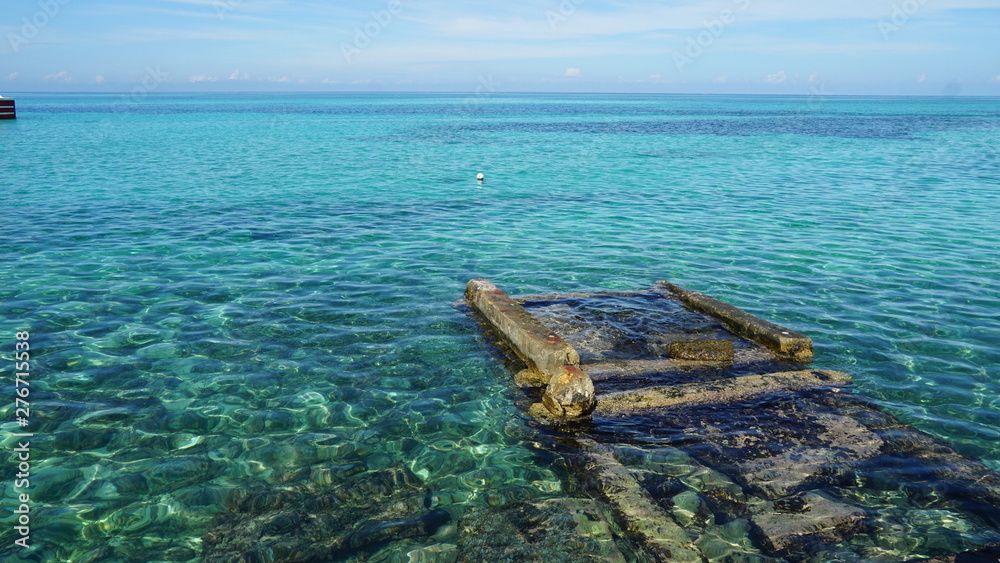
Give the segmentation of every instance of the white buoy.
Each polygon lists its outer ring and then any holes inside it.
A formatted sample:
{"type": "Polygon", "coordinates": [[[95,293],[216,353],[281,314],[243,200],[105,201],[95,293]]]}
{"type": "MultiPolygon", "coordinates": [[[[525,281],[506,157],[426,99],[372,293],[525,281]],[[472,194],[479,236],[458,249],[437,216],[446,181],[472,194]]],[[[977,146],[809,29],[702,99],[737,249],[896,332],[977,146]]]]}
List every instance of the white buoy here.
{"type": "Polygon", "coordinates": [[[485,177],[483,173],[479,173],[477,176],[477,180],[482,183],[485,179],[485,177]]]}

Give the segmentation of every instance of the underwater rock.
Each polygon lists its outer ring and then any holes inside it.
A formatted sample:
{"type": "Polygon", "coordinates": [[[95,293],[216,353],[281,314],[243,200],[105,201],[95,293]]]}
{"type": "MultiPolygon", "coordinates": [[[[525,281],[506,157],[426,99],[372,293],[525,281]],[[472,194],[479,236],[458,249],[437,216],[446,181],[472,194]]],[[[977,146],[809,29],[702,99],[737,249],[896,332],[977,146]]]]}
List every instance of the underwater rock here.
{"type": "Polygon", "coordinates": [[[459,523],[461,538],[458,543],[458,562],[501,562],[520,563],[526,561],[545,561],[564,563],[624,563],[626,560],[616,542],[610,524],[600,516],[602,511],[594,499],[562,498],[525,503],[518,503],[495,507],[483,507],[472,510],[463,516],[459,523]]]}
{"type": "Polygon", "coordinates": [[[355,462],[346,464],[334,465],[316,465],[311,468],[309,480],[316,485],[329,485],[341,482],[350,477],[367,471],[368,467],[362,462],[355,462]]]}
{"type": "Polygon", "coordinates": [[[708,526],[714,524],[714,516],[706,502],[694,491],[687,490],[675,495],[672,499],[673,508],[671,512],[675,520],[686,530],[691,530],[702,531],[708,526]]]}
{"type": "Polygon", "coordinates": [[[721,525],[711,526],[696,539],[696,544],[708,561],[724,563],[788,563],[785,559],[778,559],[764,556],[753,544],[750,538],[750,526],[749,517],[744,517],[721,525]]]}
{"type": "Polygon", "coordinates": [[[190,511],[193,508],[201,508],[214,511],[219,507],[226,507],[230,502],[230,498],[235,494],[235,489],[229,486],[219,485],[195,485],[182,490],[175,491],[173,496],[184,506],[190,511]]]}
{"type": "Polygon", "coordinates": [[[224,470],[225,464],[205,456],[185,456],[160,461],[147,472],[150,493],[156,494],[177,489],[194,484],[207,482],[224,470]]]}
{"type": "Polygon", "coordinates": [[[805,553],[803,547],[810,542],[840,543],[863,530],[866,515],[865,511],[857,507],[833,500],[814,491],[768,502],[757,508],[751,519],[755,535],[767,550],[778,553],[798,552],[805,553]]]}
{"type": "Polygon", "coordinates": [[[340,552],[348,552],[355,551],[367,546],[394,540],[418,536],[425,536],[434,534],[440,527],[448,523],[451,518],[451,514],[442,509],[434,509],[427,513],[417,517],[397,519],[386,521],[374,521],[363,524],[344,539],[339,549],[340,552]]]}
{"type": "Polygon", "coordinates": [[[131,409],[123,407],[117,407],[92,411],[80,417],[73,422],[76,426],[98,430],[112,427],[121,423],[125,420],[130,420],[134,423],[141,422],[140,420],[136,420],[136,416],[131,409]]]}
{"type": "Polygon", "coordinates": [[[674,358],[688,360],[718,362],[731,362],[734,358],[734,346],[731,340],[691,340],[672,342],[668,348],[668,354],[674,358]]]}
{"type": "Polygon", "coordinates": [[[457,559],[457,545],[448,543],[438,543],[421,547],[407,552],[404,560],[408,563],[454,563],[457,559]]]}
{"type": "Polygon", "coordinates": [[[279,561],[293,563],[328,561],[371,550],[392,541],[433,534],[452,517],[444,509],[431,509],[429,494],[407,470],[401,468],[349,475],[330,486],[317,486],[310,483],[298,488],[266,489],[244,493],[242,500],[236,500],[230,511],[216,518],[211,529],[203,538],[203,561],[213,563],[233,561],[279,561]]]}
{"type": "MultiPolygon", "coordinates": [[[[957,554],[944,556],[940,556],[929,559],[917,560],[921,563],[995,563],[1000,561],[1000,542],[995,542],[986,545],[978,549],[957,554]]],[[[909,563],[917,563],[917,561],[913,561],[909,563]]]]}
{"type": "Polygon", "coordinates": [[[232,421],[232,417],[215,414],[208,409],[190,409],[183,412],[166,415],[163,425],[167,430],[175,432],[186,432],[200,435],[217,433],[230,425],[232,421]]]}
{"type": "Polygon", "coordinates": [[[550,412],[557,417],[570,418],[576,418],[588,415],[593,411],[596,405],[593,383],[588,375],[574,366],[564,365],[559,373],[553,376],[549,383],[543,398],[543,403],[550,412]]]}
{"type": "Polygon", "coordinates": [[[148,494],[150,490],[150,485],[145,475],[141,473],[129,473],[114,478],[110,481],[120,495],[128,497],[143,494],[148,494]]]}
{"type": "Polygon", "coordinates": [[[530,369],[522,369],[514,375],[515,384],[521,387],[546,387],[551,378],[538,371],[530,369]]]}
{"type": "Polygon", "coordinates": [[[948,445],[938,442],[931,436],[893,420],[888,426],[876,429],[886,442],[885,453],[858,468],[857,475],[868,487],[885,490],[896,490],[904,492],[915,506],[940,505],[971,514],[994,528],[1000,528],[1000,476],[982,463],[967,459],[948,445]]]}
{"type": "Polygon", "coordinates": [[[72,492],[78,488],[82,488],[85,481],[85,474],[83,470],[75,468],[66,468],[54,466],[49,466],[34,472],[33,489],[30,497],[37,502],[55,502],[72,498],[72,492]]]}
{"type": "Polygon", "coordinates": [[[113,430],[97,429],[78,429],[69,431],[56,433],[52,439],[52,450],[79,451],[94,450],[107,447],[119,437],[119,432],[113,430]]]}

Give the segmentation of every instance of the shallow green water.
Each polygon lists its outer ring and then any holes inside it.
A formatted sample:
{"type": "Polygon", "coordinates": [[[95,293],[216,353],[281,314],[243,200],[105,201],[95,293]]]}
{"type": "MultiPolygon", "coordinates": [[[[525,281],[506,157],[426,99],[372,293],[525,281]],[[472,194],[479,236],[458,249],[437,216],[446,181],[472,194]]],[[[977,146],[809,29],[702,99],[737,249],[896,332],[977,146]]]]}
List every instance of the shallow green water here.
{"type": "MultiPolygon", "coordinates": [[[[121,97],[22,95],[17,122],[2,123],[3,258],[0,262],[0,344],[11,367],[17,331],[30,331],[32,362],[30,425],[14,424],[14,385],[5,366],[4,448],[16,447],[11,432],[32,431],[32,551],[0,551],[33,560],[76,560],[102,556],[197,560],[202,533],[235,493],[293,483],[338,481],[328,476],[359,462],[370,472],[406,467],[446,506],[462,507],[562,494],[557,474],[535,461],[522,441],[527,424],[513,403],[519,395],[474,321],[452,306],[469,278],[488,277],[511,293],[642,288],[661,278],[713,295],[813,337],[818,351],[813,365],[852,373],[858,389],[909,422],[1000,470],[1000,232],[1000,108],[996,99],[824,98],[631,96],[283,95],[121,97]]],[[[4,521],[13,521],[14,479],[5,479],[4,521]]]]}

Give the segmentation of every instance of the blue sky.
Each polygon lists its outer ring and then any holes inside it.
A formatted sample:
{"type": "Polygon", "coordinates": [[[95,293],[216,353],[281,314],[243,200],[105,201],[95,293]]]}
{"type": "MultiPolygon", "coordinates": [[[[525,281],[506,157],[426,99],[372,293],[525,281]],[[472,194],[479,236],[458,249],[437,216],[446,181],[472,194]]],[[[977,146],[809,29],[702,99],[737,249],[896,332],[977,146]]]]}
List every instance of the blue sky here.
{"type": "Polygon", "coordinates": [[[140,86],[149,91],[284,91],[625,92],[675,92],[809,94],[1000,95],[1000,0],[711,0],[707,1],[529,0],[446,2],[439,0],[358,0],[349,6],[294,0],[6,0],[0,21],[0,92],[39,91],[129,91],[140,86]]]}

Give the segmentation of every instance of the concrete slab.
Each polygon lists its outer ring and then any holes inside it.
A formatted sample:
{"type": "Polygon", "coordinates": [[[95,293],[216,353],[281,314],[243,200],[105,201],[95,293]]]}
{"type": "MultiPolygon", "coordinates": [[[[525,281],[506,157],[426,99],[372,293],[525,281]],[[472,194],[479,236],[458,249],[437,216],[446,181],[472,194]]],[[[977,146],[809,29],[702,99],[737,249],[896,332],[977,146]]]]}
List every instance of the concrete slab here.
{"type": "Polygon", "coordinates": [[[693,340],[689,341],[677,341],[670,344],[668,348],[668,353],[672,358],[695,361],[720,362],[732,362],[735,354],[733,342],[727,340],[693,340]]]}
{"type": "Polygon", "coordinates": [[[772,553],[783,554],[793,551],[800,555],[799,545],[809,542],[822,541],[826,543],[839,543],[863,530],[866,513],[860,508],[837,501],[815,491],[809,492],[767,503],[758,508],[758,513],[752,516],[751,520],[758,538],[766,549],[772,553]]]}
{"type": "Polygon", "coordinates": [[[597,413],[602,415],[619,414],[632,414],[639,410],[683,405],[687,406],[703,404],[731,404],[765,394],[789,393],[805,389],[844,386],[851,384],[851,377],[844,373],[832,370],[802,370],[758,375],[751,375],[714,381],[645,388],[598,395],[597,413]]]}

